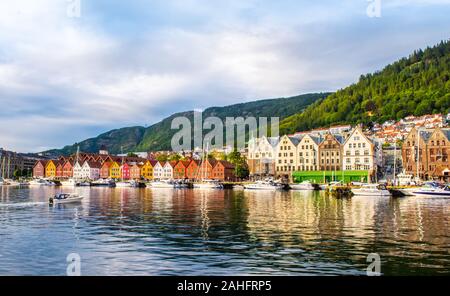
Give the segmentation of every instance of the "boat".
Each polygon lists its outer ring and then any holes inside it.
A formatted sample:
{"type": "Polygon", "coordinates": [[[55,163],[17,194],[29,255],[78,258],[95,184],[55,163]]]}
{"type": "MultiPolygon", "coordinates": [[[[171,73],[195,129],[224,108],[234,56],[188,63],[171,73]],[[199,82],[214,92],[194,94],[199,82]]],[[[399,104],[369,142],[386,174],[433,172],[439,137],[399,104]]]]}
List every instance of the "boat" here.
{"type": "Polygon", "coordinates": [[[65,181],[61,181],[61,186],[66,187],[74,187],[78,185],[78,182],[74,179],[70,178],[72,179],[69,179],[65,181]]]}
{"type": "Polygon", "coordinates": [[[75,194],[71,194],[59,193],[61,194],[57,194],[53,197],[50,197],[49,199],[49,203],[50,205],[59,204],[73,203],[77,202],[81,202],[83,198],[83,196],[80,196],[75,194]]]}
{"type": "Polygon", "coordinates": [[[82,187],[89,187],[91,186],[91,182],[87,181],[85,181],[78,183],[77,186],[82,187]]]}
{"type": "Polygon", "coordinates": [[[254,183],[244,185],[244,189],[251,190],[278,190],[283,189],[283,185],[272,181],[257,181],[254,183]]]}
{"type": "Polygon", "coordinates": [[[327,184],[320,184],[319,187],[320,190],[326,190],[337,187],[342,186],[343,186],[343,185],[342,181],[333,181],[327,184]]]}
{"type": "Polygon", "coordinates": [[[295,190],[314,190],[317,188],[309,181],[304,181],[304,182],[297,184],[290,184],[290,189],[295,190]]]}
{"type": "Polygon", "coordinates": [[[53,182],[48,180],[42,179],[36,179],[29,182],[30,187],[31,186],[54,186],[57,185],[53,182]]]}
{"type": "Polygon", "coordinates": [[[129,181],[124,181],[116,182],[115,184],[117,188],[134,188],[139,187],[139,183],[133,180],[129,181]]]}
{"type": "Polygon", "coordinates": [[[421,187],[412,187],[410,188],[406,188],[396,189],[403,194],[405,196],[414,196],[414,191],[416,191],[421,187]]]}
{"type": "Polygon", "coordinates": [[[412,191],[412,194],[416,196],[440,197],[450,197],[450,186],[448,185],[442,186],[435,182],[426,182],[424,186],[412,191]]]}
{"type": "Polygon", "coordinates": [[[351,189],[352,193],[356,196],[383,196],[390,197],[391,193],[386,188],[386,186],[377,184],[366,184],[361,187],[362,188],[351,189]]]}
{"type": "Polygon", "coordinates": [[[115,186],[115,182],[113,180],[109,179],[98,179],[100,180],[93,181],[91,184],[91,186],[96,186],[96,187],[100,186],[104,186],[111,187],[115,186]]]}
{"type": "Polygon", "coordinates": [[[174,182],[170,180],[159,180],[161,181],[156,181],[149,183],[150,187],[153,188],[175,188],[175,182],[174,182]]]}
{"type": "Polygon", "coordinates": [[[192,186],[197,189],[222,189],[225,187],[221,183],[215,180],[208,180],[206,179],[202,181],[197,183],[192,184],[194,185],[192,186]]]}
{"type": "Polygon", "coordinates": [[[5,185],[14,186],[18,187],[17,186],[21,187],[24,186],[28,186],[29,184],[28,182],[20,181],[8,180],[4,180],[5,185]]]}

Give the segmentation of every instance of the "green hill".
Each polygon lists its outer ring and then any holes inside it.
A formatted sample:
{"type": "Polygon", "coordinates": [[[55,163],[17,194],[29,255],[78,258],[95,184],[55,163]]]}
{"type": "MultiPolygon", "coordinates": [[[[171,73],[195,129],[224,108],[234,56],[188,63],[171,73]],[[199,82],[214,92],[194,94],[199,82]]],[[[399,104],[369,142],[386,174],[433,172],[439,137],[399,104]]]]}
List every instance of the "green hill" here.
{"type": "MultiPolygon", "coordinates": [[[[174,117],[185,116],[192,120],[193,116],[193,111],[188,111],[175,114],[147,128],[141,127],[131,127],[113,130],[93,138],[58,149],[47,151],[45,153],[52,156],[61,155],[68,155],[76,152],[78,145],[83,152],[96,152],[104,145],[112,154],[120,153],[123,146],[123,152],[136,151],[146,151],[171,150],[171,138],[178,130],[171,130],[171,123],[174,117]]],[[[204,110],[203,117],[216,116],[223,120],[227,117],[247,117],[251,116],[260,117],[269,117],[278,116],[281,120],[303,110],[313,103],[329,95],[329,93],[313,93],[288,98],[270,99],[238,104],[222,107],[212,107],[204,110]]]]}
{"type": "Polygon", "coordinates": [[[340,90],[324,99],[316,102],[310,106],[303,112],[294,115],[283,120],[280,125],[281,133],[289,133],[337,124],[346,123],[359,123],[368,124],[372,122],[382,122],[392,119],[400,119],[410,115],[422,115],[432,113],[445,113],[450,112],[450,41],[443,42],[431,48],[416,51],[408,57],[387,66],[381,71],[361,76],[357,83],[340,90]]]}

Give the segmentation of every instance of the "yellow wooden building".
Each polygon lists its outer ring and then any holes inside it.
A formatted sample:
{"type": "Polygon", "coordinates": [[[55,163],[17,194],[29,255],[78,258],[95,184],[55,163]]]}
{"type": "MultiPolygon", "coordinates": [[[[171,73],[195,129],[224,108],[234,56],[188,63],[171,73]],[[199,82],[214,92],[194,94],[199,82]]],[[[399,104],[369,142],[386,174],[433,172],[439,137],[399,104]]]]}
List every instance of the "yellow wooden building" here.
{"type": "Polygon", "coordinates": [[[48,178],[55,178],[56,176],[56,167],[57,165],[55,161],[53,160],[51,160],[47,162],[45,169],[45,177],[48,178]]]}
{"type": "Polygon", "coordinates": [[[150,180],[154,179],[153,170],[153,165],[151,161],[147,161],[142,167],[141,170],[141,174],[145,179],[150,180]]]}
{"type": "Polygon", "coordinates": [[[118,163],[114,161],[111,165],[110,168],[110,178],[115,179],[119,179],[121,178],[120,165],[118,163]]]}

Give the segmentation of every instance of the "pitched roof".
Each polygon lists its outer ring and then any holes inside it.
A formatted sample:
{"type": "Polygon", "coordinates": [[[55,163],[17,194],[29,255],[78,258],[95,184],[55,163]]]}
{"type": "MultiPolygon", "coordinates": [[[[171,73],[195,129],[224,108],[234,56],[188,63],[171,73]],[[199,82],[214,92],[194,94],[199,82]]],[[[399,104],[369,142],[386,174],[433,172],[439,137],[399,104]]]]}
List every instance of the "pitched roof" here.
{"type": "Polygon", "coordinates": [[[235,167],[235,165],[227,161],[222,160],[218,160],[216,165],[220,163],[221,164],[226,168],[229,169],[234,169],[235,167]]]}

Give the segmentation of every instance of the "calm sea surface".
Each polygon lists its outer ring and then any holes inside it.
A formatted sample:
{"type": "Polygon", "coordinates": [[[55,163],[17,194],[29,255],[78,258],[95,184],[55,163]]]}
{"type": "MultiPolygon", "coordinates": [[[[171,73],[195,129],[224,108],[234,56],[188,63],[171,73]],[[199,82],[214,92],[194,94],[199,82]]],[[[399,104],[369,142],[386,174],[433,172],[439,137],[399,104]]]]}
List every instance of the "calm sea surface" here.
{"type": "Polygon", "coordinates": [[[0,275],[66,275],[68,253],[78,253],[81,257],[81,271],[83,275],[322,275],[364,275],[367,265],[366,258],[369,253],[378,253],[381,257],[381,273],[388,275],[427,275],[450,274],[450,200],[411,197],[399,199],[371,197],[354,197],[350,199],[336,199],[319,192],[254,192],[226,190],[218,191],[199,190],[83,188],[69,189],[63,192],[75,191],[86,197],[81,204],[47,206],[48,197],[62,190],[57,188],[18,188],[0,187],[0,275]]]}

